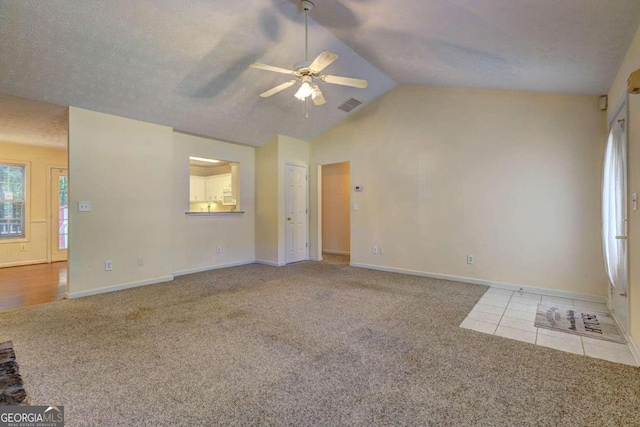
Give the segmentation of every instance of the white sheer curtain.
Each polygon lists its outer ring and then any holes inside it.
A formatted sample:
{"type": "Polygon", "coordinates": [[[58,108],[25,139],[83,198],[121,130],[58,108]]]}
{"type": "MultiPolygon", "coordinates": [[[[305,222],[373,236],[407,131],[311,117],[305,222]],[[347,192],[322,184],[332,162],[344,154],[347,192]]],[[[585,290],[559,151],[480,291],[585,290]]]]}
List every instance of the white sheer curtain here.
{"type": "Polygon", "coordinates": [[[619,294],[626,293],[628,280],[627,273],[626,207],[626,146],[623,129],[624,121],[618,121],[614,125],[609,135],[605,156],[604,167],[602,209],[603,231],[603,247],[606,270],[611,283],[619,294]]]}

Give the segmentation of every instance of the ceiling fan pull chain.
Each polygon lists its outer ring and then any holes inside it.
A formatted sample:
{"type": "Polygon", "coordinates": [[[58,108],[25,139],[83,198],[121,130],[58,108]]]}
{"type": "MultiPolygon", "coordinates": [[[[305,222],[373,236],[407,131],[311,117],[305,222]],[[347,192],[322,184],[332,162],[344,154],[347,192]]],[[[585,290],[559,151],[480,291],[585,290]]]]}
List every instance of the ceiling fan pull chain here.
{"type": "Polygon", "coordinates": [[[308,10],[309,9],[305,8],[305,62],[308,61],[308,21],[307,23],[308,17],[308,10]]]}

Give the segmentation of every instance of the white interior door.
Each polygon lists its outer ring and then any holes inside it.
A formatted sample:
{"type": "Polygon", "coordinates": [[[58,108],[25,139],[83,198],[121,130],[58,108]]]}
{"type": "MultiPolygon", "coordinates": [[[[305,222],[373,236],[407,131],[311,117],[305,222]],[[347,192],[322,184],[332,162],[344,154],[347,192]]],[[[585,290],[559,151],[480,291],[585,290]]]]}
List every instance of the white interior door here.
{"type": "Polygon", "coordinates": [[[69,216],[68,201],[68,173],[67,169],[60,169],[56,168],[51,170],[51,262],[67,261],[68,243],[68,220],[69,216]]]}
{"type": "Polygon", "coordinates": [[[285,194],[286,234],[285,243],[286,259],[286,263],[290,263],[305,260],[307,259],[308,245],[307,235],[308,234],[307,192],[307,166],[285,165],[285,194]]]}
{"type": "Polygon", "coordinates": [[[603,249],[608,277],[610,282],[609,297],[609,305],[612,312],[624,330],[628,330],[629,307],[627,287],[628,283],[627,225],[627,153],[626,108],[622,108],[611,124],[605,155],[603,183],[603,249]]]}

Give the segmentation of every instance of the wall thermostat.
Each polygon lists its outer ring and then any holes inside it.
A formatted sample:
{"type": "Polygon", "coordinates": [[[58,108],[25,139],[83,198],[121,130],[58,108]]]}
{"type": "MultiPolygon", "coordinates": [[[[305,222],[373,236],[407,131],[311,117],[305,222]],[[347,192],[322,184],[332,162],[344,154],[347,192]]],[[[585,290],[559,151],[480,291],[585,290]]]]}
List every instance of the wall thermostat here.
{"type": "Polygon", "coordinates": [[[355,187],[355,191],[358,192],[359,192],[363,191],[363,187],[364,189],[363,185],[356,185],[355,187]]]}

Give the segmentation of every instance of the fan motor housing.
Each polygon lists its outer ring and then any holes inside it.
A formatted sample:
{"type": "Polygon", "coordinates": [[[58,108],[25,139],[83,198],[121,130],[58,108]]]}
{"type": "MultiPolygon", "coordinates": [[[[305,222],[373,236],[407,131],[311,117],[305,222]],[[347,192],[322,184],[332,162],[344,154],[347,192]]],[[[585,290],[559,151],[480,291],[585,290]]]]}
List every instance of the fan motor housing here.
{"type": "Polygon", "coordinates": [[[312,64],[311,63],[310,61],[302,61],[295,64],[294,69],[297,74],[301,76],[309,76],[315,78],[317,78],[317,73],[315,73],[308,67],[312,64]]]}

